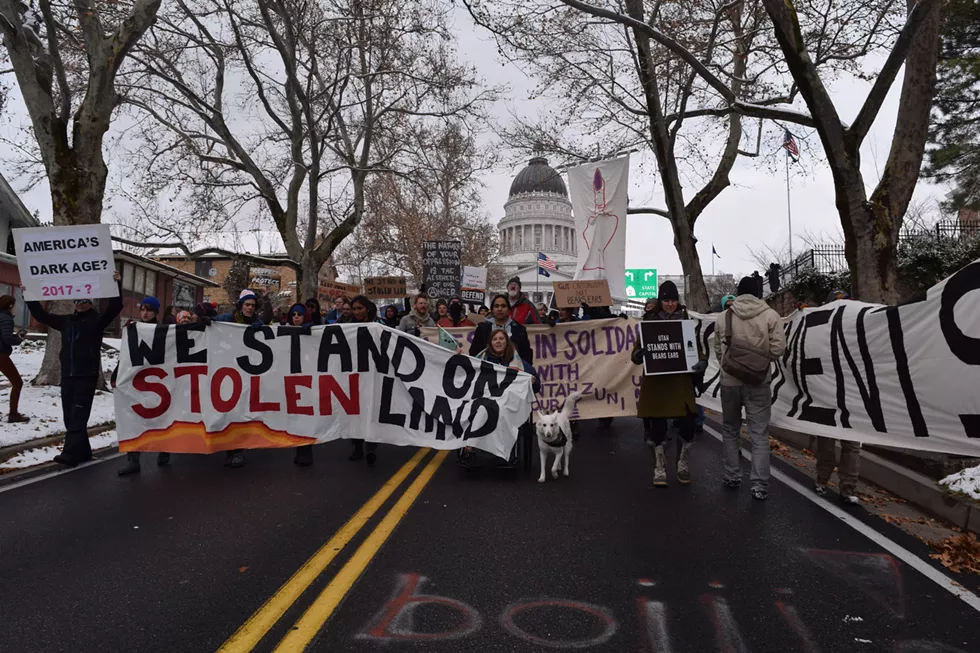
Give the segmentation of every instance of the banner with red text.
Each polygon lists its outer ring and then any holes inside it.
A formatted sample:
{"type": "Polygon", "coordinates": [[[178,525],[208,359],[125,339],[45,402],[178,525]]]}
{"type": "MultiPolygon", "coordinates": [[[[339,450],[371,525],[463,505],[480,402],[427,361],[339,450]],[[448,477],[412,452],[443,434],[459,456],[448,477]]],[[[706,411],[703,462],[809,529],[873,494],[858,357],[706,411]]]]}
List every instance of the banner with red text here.
{"type": "Polygon", "coordinates": [[[448,449],[474,446],[506,459],[516,440],[518,428],[528,420],[532,398],[530,375],[458,354],[380,324],[348,324],[317,327],[267,326],[258,328],[226,323],[214,323],[209,326],[133,324],[124,329],[115,397],[116,421],[120,450],[204,453],[241,448],[293,447],[345,438],[358,438],[373,442],[448,449]]]}

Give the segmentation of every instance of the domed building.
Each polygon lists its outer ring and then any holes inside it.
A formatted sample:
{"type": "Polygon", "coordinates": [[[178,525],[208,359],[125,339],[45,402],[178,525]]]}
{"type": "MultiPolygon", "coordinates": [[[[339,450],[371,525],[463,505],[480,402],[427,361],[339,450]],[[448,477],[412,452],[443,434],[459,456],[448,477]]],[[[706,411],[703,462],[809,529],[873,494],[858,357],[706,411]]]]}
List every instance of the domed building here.
{"type": "Polygon", "coordinates": [[[523,291],[536,303],[550,303],[554,281],[565,281],[573,279],[577,264],[577,243],[572,208],[565,183],[560,173],[551,168],[544,157],[534,157],[515,177],[510,188],[508,201],[504,205],[505,215],[498,224],[500,251],[499,264],[504,267],[508,279],[514,276],[521,278],[523,291]],[[544,253],[556,263],[558,271],[550,273],[550,277],[538,276],[538,252],[544,253]]]}

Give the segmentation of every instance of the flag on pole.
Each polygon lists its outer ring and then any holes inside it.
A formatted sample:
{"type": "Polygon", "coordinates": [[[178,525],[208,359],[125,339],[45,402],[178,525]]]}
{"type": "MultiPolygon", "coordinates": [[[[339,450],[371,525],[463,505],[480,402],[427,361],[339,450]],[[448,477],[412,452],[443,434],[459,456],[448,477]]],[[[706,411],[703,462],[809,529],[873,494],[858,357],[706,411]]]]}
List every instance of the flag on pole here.
{"type": "Polygon", "coordinates": [[[538,254],[538,260],[539,274],[550,277],[550,272],[557,272],[557,267],[554,261],[545,254],[540,252],[538,254]]]}
{"type": "Polygon", "coordinates": [[[721,258],[719,254],[717,252],[714,245],[712,245],[712,254],[720,259],[721,258]]]}
{"type": "Polygon", "coordinates": [[[796,142],[793,136],[789,130],[785,130],[784,136],[783,147],[793,159],[795,163],[799,156],[799,150],[796,142]]]}

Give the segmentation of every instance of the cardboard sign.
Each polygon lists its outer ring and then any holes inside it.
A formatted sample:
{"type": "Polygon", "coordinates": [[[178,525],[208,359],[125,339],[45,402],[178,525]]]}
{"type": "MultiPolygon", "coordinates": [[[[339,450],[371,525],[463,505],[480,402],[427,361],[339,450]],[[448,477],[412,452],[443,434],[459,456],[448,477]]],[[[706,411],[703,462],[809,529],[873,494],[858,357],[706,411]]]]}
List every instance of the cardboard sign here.
{"type": "Polygon", "coordinates": [[[425,241],[423,245],[423,283],[426,290],[426,294],[430,300],[444,299],[448,301],[452,297],[460,295],[461,279],[462,274],[460,261],[461,249],[461,241],[425,241]]]}
{"type": "Polygon", "coordinates": [[[643,359],[644,375],[654,375],[688,373],[697,364],[699,359],[694,320],[673,320],[669,321],[640,321],[640,341],[644,352],[643,359]]]}
{"type": "Polygon", "coordinates": [[[326,302],[332,302],[335,297],[344,296],[351,298],[361,293],[360,286],[338,282],[334,282],[321,280],[319,283],[318,298],[321,303],[326,302]]]}
{"type": "Polygon", "coordinates": [[[364,279],[364,292],[365,296],[372,300],[377,299],[404,298],[408,296],[407,283],[407,277],[370,277],[364,279]]]}
{"type": "Polygon", "coordinates": [[[91,299],[119,296],[117,285],[113,278],[115,267],[109,225],[89,225],[36,228],[20,228],[12,230],[21,282],[25,286],[24,300],[31,301],[91,299]]]}
{"type": "Polygon", "coordinates": [[[591,307],[612,306],[613,302],[610,292],[608,281],[604,279],[597,280],[587,280],[554,282],[554,293],[555,305],[559,308],[578,308],[584,303],[591,307]]]}
{"type": "Polygon", "coordinates": [[[279,292],[281,283],[281,275],[280,271],[272,269],[259,267],[251,267],[249,270],[249,288],[260,288],[266,291],[279,292]]]}

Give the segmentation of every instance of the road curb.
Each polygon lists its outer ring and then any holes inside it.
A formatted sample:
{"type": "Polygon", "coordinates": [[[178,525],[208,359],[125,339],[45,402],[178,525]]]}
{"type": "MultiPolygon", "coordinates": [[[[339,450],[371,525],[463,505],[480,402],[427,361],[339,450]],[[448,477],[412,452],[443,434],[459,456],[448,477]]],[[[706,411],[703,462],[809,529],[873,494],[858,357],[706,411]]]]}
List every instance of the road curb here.
{"type": "MultiPolygon", "coordinates": [[[[933,479],[909,469],[868,451],[861,450],[860,477],[935,515],[940,517],[964,529],[980,534],[980,507],[958,499],[945,492],[933,479]]],[[[783,442],[798,449],[810,449],[811,435],[771,426],[770,435],[783,442]]]]}
{"type": "MultiPolygon", "coordinates": [[[[0,448],[0,462],[3,462],[24,451],[59,443],[63,441],[65,436],[64,432],[32,440],[0,448]]],[[[106,424],[94,426],[87,429],[89,437],[108,431],[115,428],[115,421],[106,424]]]]}

